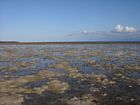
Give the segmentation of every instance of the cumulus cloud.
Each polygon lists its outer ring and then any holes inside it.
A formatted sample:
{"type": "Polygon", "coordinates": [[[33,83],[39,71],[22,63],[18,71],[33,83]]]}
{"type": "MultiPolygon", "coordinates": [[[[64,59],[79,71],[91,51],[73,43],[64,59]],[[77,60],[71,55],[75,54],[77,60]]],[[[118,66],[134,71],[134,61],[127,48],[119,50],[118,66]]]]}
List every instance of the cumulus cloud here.
{"type": "Polygon", "coordinates": [[[115,32],[122,32],[124,28],[122,28],[124,27],[120,25],[116,25],[115,30],[115,32]]]}
{"type": "Polygon", "coordinates": [[[136,28],[127,26],[124,28],[124,32],[136,32],[136,28]]]}
{"type": "Polygon", "coordinates": [[[136,28],[135,28],[131,26],[123,26],[118,24],[118,26],[117,24],[114,30],[114,32],[128,32],[126,33],[132,32],[136,32],[137,31],[136,28]]]}

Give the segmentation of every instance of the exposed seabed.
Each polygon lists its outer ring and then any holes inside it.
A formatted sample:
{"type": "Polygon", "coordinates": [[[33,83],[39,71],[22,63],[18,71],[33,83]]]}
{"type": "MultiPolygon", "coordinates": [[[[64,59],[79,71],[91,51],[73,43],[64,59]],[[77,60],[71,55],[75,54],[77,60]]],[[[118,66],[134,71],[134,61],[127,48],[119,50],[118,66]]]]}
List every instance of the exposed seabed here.
{"type": "Polygon", "coordinates": [[[6,45],[2,44],[4,45],[0,45],[0,105],[140,105],[140,49],[139,44],[74,44],[65,44],[33,45],[17,45],[19,44],[11,45],[6,45]]]}

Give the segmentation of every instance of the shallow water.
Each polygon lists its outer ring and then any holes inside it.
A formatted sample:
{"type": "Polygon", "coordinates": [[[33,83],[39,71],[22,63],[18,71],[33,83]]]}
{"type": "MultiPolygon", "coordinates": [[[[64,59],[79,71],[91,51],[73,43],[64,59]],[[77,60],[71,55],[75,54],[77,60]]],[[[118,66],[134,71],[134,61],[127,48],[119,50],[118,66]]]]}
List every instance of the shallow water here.
{"type": "Polygon", "coordinates": [[[0,45],[0,105],[37,105],[76,105],[74,104],[81,105],[80,103],[85,103],[87,105],[140,105],[140,91],[139,93],[140,85],[140,44],[81,44],[71,45],[53,44],[51,45],[0,45]],[[3,101],[3,96],[5,100],[9,100],[7,102],[3,101]],[[13,99],[9,98],[9,97],[16,97],[13,99]]]}

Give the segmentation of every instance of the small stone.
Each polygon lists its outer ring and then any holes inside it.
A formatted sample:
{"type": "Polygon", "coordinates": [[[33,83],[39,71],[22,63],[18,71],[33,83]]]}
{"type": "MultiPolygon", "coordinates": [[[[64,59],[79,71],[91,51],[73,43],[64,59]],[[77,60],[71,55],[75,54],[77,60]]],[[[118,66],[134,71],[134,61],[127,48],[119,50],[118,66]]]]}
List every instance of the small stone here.
{"type": "Polygon", "coordinates": [[[78,98],[76,96],[72,99],[77,100],[78,98]]]}
{"type": "Polygon", "coordinates": [[[119,73],[115,75],[121,77],[122,75],[123,74],[119,73]]]}
{"type": "Polygon", "coordinates": [[[129,85],[130,89],[132,86],[133,85],[129,85]]]}
{"type": "Polygon", "coordinates": [[[100,90],[97,88],[92,87],[91,86],[90,91],[94,92],[98,92],[100,90]]]}
{"type": "Polygon", "coordinates": [[[132,101],[134,101],[134,98],[129,99],[132,101]]]}
{"type": "Polygon", "coordinates": [[[103,95],[104,97],[108,95],[106,94],[105,92],[103,95]]]}
{"type": "Polygon", "coordinates": [[[110,85],[111,84],[113,85],[117,83],[114,81],[110,81],[110,85]]]}
{"type": "Polygon", "coordinates": [[[91,60],[93,61],[89,61],[89,64],[94,65],[96,64],[96,60],[91,60]]]}
{"type": "Polygon", "coordinates": [[[122,100],[122,98],[120,97],[116,97],[117,100],[122,100]]]}

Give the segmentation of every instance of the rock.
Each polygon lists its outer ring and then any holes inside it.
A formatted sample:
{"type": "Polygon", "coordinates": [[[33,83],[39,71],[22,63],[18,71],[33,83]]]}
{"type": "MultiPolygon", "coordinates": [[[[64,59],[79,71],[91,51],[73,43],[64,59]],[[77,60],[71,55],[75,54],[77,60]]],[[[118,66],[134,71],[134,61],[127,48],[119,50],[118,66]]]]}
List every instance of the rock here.
{"type": "Polygon", "coordinates": [[[120,73],[114,75],[117,75],[115,76],[121,77],[123,75],[120,73]]]}
{"type": "Polygon", "coordinates": [[[68,100],[67,104],[70,105],[97,105],[96,101],[97,103],[97,98],[96,98],[89,94],[85,95],[81,96],[83,97],[78,97],[74,98],[76,97],[69,99],[71,100],[68,100]]]}
{"type": "Polygon", "coordinates": [[[117,83],[115,81],[111,81],[110,80],[109,84],[113,85],[117,83]]]}
{"type": "Polygon", "coordinates": [[[134,98],[129,99],[132,101],[134,101],[134,98]]]}
{"type": "Polygon", "coordinates": [[[88,64],[95,65],[96,65],[96,60],[87,61],[90,63],[88,64]]]}
{"type": "Polygon", "coordinates": [[[98,88],[92,87],[90,89],[91,92],[98,92],[100,90],[98,88]]]}
{"type": "Polygon", "coordinates": [[[51,68],[55,68],[62,69],[67,69],[65,68],[69,67],[69,63],[67,62],[61,62],[59,63],[54,64],[48,66],[51,68]]]}
{"type": "Polygon", "coordinates": [[[3,105],[22,105],[22,104],[24,100],[24,98],[23,97],[16,94],[14,95],[5,95],[1,97],[0,98],[0,104],[3,105]]]}
{"type": "Polygon", "coordinates": [[[67,103],[69,105],[81,105],[81,100],[76,100],[74,98],[70,99],[67,103]]]}
{"type": "Polygon", "coordinates": [[[140,65],[136,65],[135,68],[135,70],[139,71],[138,70],[140,71],[140,65]]]}
{"type": "Polygon", "coordinates": [[[35,93],[42,94],[42,92],[46,91],[48,89],[48,85],[44,85],[40,87],[35,88],[37,87],[34,88],[35,91],[32,91],[35,93]]]}
{"type": "Polygon", "coordinates": [[[90,78],[96,82],[100,83],[104,85],[107,85],[108,84],[108,80],[106,76],[102,74],[97,74],[99,75],[95,74],[92,74],[90,78]]]}
{"type": "Polygon", "coordinates": [[[108,85],[109,84],[109,80],[106,78],[104,79],[100,82],[104,85],[108,85]]]}
{"type": "Polygon", "coordinates": [[[48,91],[50,91],[58,93],[62,93],[70,88],[69,84],[68,83],[57,80],[53,80],[49,82],[48,85],[48,91]]]}
{"type": "Polygon", "coordinates": [[[129,85],[130,88],[132,88],[132,85],[129,85]]]}
{"type": "Polygon", "coordinates": [[[2,66],[1,68],[0,66],[0,70],[5,71],[13,71],[18,70],[18,67],[14,66],[2,66]]]}
{"type": "Polygon", "coordinates": [[[140,79],[137,79],[137,83],[140,87],[140,79]]]}
{"type": "Polygon", "coordinates": [[[69,77],[74,78],[79,78],[84,79],[83,75],[81,73],[73,72],[69,74],[69,77]]]}
{"type": "Polygon", "coordinates": [[[24,68],[28,67],[32,65],[35,65],[35,62],[33,61],[29,62],[16,62],[16,65],[19,67],[24,68]]]}
{"type": "Polygon", "coordinates": [[[70,73],[76,73],[80,70],[78,70],[74,68],[69,68],[68,71],[70,73]]]}
{"type": "Polygon", "coordinates": [[[103,93],[102,96],[104,96],[104,97],[108,95],[105,93],[103,93]]]}

